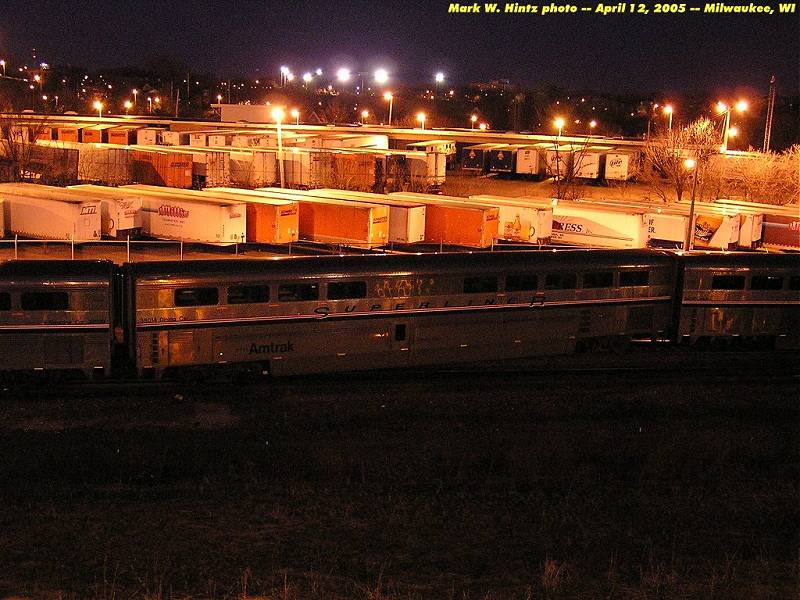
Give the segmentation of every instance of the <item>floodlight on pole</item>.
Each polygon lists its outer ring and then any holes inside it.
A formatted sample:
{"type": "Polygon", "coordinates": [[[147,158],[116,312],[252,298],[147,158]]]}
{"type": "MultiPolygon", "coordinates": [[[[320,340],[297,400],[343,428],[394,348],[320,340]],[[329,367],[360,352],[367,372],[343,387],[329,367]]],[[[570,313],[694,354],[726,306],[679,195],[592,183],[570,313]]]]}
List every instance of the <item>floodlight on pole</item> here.
{"type": "Polygon", "coordinates": [[[391,126],[392,109],[393,103],[393,94],[390,92],[386,92],[383,97],[389,102],[388,122],[388,126],[391,126]]]}
{"type": "Polygon", "coordinates": [[[382,85],[388,81],[389,77],[388,73],[386,69],[380,68],[375,71],[374,76],[375,83],[382,85]]]}
{"type": "Polygon", "coordinates": [[[471,125],[471,129],[474,129],[476,123],[478,119],[477,115],[473,114],[470,118],[471,125]]]}
{"type": "Polygon", "coordinates": [[[672,125],[673,113],[674,111],[672,106],[668,104],[664,107],[663,112],[668,115],[668,129],[670,130],[672,129],[672,125]]]}
{"type": "Polygon", "coordinates": [[[124,103],[124,107],[126,112],[126,116],[128,114],[133,105],[130,100],[126,100],[124,103]]]}
{"type": "Polygon", "coordinates": [[[419,112],[416,117],[417,121],[421,123],[421,129],[425,129],[426,114],[423,112],[419,112]]]}
{"type": "Polygon", "coordinates": [[[133,103],[135,107],[137,105],[138,95],[138,89],[133,88],[132,93],[134,98],[134,102],[133,103]]]}
{"type": "Polygon", "coordinates": [[[306,84],[312,81],[313,77],[313,75],[309,72],[307,72],[303,74],[302,78],[304,82],[306,84]]]}
{"type": "Polygon", "coordinates": [[[565,124],[565,120],[563,118],[559,117],[554,120],[554,124],[555,126],[558,130],[558,137],[561,137],[563,128],[565,124]]]}
{"type": "MultiPolygon", "coordinates": [[[[730,116],[733,107],[728,106],[724,102],[719,101],[716,106],[717,112],[724,115],[723,138],[721,149],[723,153],[727,151],[728,140],[730,133],[730,116]]],[[[748,105],[747,101],[742,99],[736,103],[735,107],[738,112],[743,112],[747,110],[749,105],[748,105]]]]}
{"type": "Polygon", "coordinates": [[[290,115],[294,118],[296,122],[296,126],[299,126],[299,122],[300,112],[298,109],[295,108],[291,110],[290,115]]]}
{"type": "Polygon", "coordinates": [[[103,103],[98,100],[93,103],[93,108],[98,111],[98,117],[102,119],[102,115],[103,103]]]}
{"type": "Polygon", "coordinates": [[[351,73],[349,69],[343,67],[337,70],[337,80],[341,83],[345,83],[349,81],[351,77],[351,73]]]}
{"type": "Polygon", "coordinates": [[[699,170],[696,159],[688,158],[684,162],[684,167],[688,170],[694,170],[693,180],[691,194],[690,207],[686,229],[683,249],[687,251],[691,250],[693,245],[693,238],[695,202],[697,182],[698,182],[698,172],[699,170]]]}
{"type": "Polygon", "coordinates": [[[276,121],[277,131],[278,152],[277,156],[278,160],[280,177],[280,186],[281,188],[285,187],[285,182],[283,158],[282,147],[282,136],[281,123],[285,117],[285,111],[280,107],[276,107],[272,109],[271,114],[272,118],[276,121]]]}
{"type": "Polygon", "coordinates": [[[480,122],[479,129],[482,131],[486,131],[488,127],[487,123],[483,122],[481,124],[480,122]]]}

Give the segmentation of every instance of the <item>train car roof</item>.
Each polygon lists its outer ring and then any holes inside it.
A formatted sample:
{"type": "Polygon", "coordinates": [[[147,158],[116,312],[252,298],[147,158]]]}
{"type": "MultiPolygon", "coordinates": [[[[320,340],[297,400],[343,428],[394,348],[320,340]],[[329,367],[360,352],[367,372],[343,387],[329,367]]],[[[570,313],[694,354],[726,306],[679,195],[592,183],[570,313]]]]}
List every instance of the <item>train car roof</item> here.
{"type": "Polygon", "coordinates": [[[109,281],[114,265],[110,260],[9,260],[0,262],[0,281],[7,282],[16,279],[34,282],[61,280],[68,281],[109,281]]]}
{"type": "Polygon", "coordinates": [[[545,269],[577,269],[617,267],[640,267],[671,264],[673,260],[671,253],[651,250],[565,250],[554,251],[453,253],[434,254],[354,255],[305,257],[278,257],[235,261],[219,260],[126,263],[126,268],[138,277],[183,280],[198,275],[218,275],[224,279],[265,275],[292,278],[397,275],[419,272],[433,272],[441,270],[461,274],[496,273],[500,270],[545,269]]]}
{"type": "Polygon", "coordinates": [[[800,258],[797,254],[783,253],[749,252],[693,252],[683,255],[683,260],[687,266],[698,267],[710,266],[727,268],[758,267],[793,268],[800,274],[800,258]]]}

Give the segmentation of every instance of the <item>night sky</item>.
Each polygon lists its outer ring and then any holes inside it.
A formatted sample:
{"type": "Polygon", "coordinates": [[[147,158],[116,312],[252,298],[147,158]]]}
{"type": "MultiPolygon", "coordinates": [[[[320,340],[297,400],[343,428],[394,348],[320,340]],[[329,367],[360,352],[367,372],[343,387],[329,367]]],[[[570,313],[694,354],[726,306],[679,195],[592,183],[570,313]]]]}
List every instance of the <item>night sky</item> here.
{"type": "MultiPolygon", "coordinates": [[[[98,68],[141,64],[157,56],[173,56],[200,72],[229,76],[277,77],[279,64],[288,64],[297,73],[321,67],[329,72],[342,64],[365,72],[381,64],[407,82],[431,80],[434,70],[444,70],[450,82],[484,81],[501,77],[528,84],[550,83],[569,88],[589,88],[607,91],[734,91],[750,87],[766,91],[770,74],[776,74],[782,94],[800,91],[800,13],[789,15],[611,15],[604,17],[591,13],[567,15],[448,15],[448,2],[379,1],[277,2],[237,0],[135,1],[36,2],[12,0],[3,4],[0,26],[0,54],[18,59],[30,56],[30,49],[36,46],[40,60],[98,68]]],[[[690,0],[688,6],[702,6],[701,0],[690,0]]]]}

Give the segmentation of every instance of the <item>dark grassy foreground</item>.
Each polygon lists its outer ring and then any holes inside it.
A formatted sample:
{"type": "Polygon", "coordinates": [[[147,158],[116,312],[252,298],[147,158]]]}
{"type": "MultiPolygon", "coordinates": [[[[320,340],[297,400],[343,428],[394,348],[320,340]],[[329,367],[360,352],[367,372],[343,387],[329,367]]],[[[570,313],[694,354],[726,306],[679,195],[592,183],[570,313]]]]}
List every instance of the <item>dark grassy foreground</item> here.
{"type": "Polygon", "coordinates": [[[282,381],[270,387],[227,384],[118,388],[6,390],[0,403],[0,596],[84,598],[454,598],[789,598],[798,596],[798,486],[800,458],[797,381],[790,378],[736,381],[703,373],[685,380],[673,375],[573,375],[556,372],[541,376],[469,375],[361,376],[282,381]]]}

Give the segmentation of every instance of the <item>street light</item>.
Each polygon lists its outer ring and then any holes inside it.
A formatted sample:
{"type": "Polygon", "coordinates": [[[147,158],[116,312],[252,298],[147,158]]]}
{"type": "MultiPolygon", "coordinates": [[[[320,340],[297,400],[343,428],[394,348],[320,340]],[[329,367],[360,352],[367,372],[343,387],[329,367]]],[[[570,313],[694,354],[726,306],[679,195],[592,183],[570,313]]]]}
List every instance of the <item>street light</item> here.
{"type": "Polygon", "coordinates": [[[374,75],[374,79],[377,84],[382,85],[387,82],[389,77],[386,69],[380,68],[375,71],[374,75]]]}
{"type": "Polygon", "coordinates": [[[286,80],[285,82],[286,77],[289,72],[289,68],[286,66],[282,66],[280,67],[281,79],[281,86],[285,85],[286,80]]]}
{"type": "Polygon", "coordinates": [[[597,121],[595,120],[591,120],[589,123],[590,132],[596,128],[597,126],[597,121]]]}
{"type": "Polygon", "coordinates": [[[421,112],[417,114],[416,118],[421,124],[421,129],[425,130],[425,124],[426,116],[424,112],[421,112]]]}
{"type": "Polygon", "coordinates": [[[137,104],[138,89],[133,88],[132,93],[134,98],[134,102],[133,103],[135,107],[137,104]]]}
{"type": "Polygon", "coordinates": [[[129,112],[130,108],[132,108],[133,105],[132,104],[129,100],[126,100],[124,103],[124,107],[126,112],[126,116],[129,112]]]}
{"type": "Polygon", "coordinates": [[[389,102],[388,122],[388,126],[391,126],[392,109],[393,103],[393,94],[390,92],[386,92],[383,97],[389,102]]]}
{"type": "Polygon", "coordinates": [[[282,149],[282,138],[281,123],[285,116],[284,110],[280,107],[276,107],[272,109],[271,114],[272,118],[276,121],[277,129],[278,153],[278,158],[280,177],[280,186],[281,188],[285,187],[285,182],[282,149]]]}
{"type": "Polygon", "coordinates": [[[475,124],[476,123],[478,119],[477,115],[473,114],[470,118],[471,125],[471,129],[474,130],[475,124]]]}
{"type": "Polygon", "coordinates": [[[664,107],[663,112],[668,115],[669,120],[668,123],[668,128],[671,132],[672,127],[673,111],[673,107],[669,104],[664,107]]]}
{"type": "Polygon", "coordinates": [[[367,110],[363,110],[361,113],[362,124],[366,121],[369,115],[369,111],[367,110]]]}
{"type": "Polygon", "coordinates": [[[0,66],[2,66],[3,72],[3,77],[7,76],[6,75],[6,61],[4,60],[0,60],[0,66]]]}
{"type": "Polygon", "coordinates": [[[302,75],[302,78],[305,84],[307,84],[312,81],[313,77],[313,75],[309,72],[307,72],[302,75]]]}
{"type": "Polygon", "coordinates": [[[563,128],[565,124],[565,120],[563,118],[559,117],[554,120],[554,124],[555,126],[558,130],[558,135],[559,139],[561,137],[563,128]]]}
{"type": "Polygon", "coordinates": [[[218,104],[221,104],[222,99],[222,95],[220,94],[217,95],[217,100],[218,104]]]}
{"type": "Polygon", "coordinates": [[[102,115],[103,103],[98,100],[93,103],[93,108],[98,111],[98,117],[102,119],[102,115]]]}
{"type": "Polygon", "coordinates": [[[290,111],[290,116],[296,120],[296,126],[299,126],[299,122],[300,112],[298,109],[295,108],[290,111]]]}
{"type": "Polygon", "coordinates": [[[698,178],[698,167],[696,159],[687,158],[684,162],[684,167],[688,170],[694,169],[694,175],[691,193],[690,208],[688,217],[688,221],[686,229],[684,245],[684,250],[688,251],[692,249],[693,241],[693,227],[695,204],[695,195],[698,178]]]}
{"type": "Polygon", "coordinates": [[[337,80],[341,83],[345,83],[349,81],[351,76],[351,73],[349,69],[343,67],[337,70],[337,80]]]}
{"type": "Polygon", "coordinates": [[[440,84],[444,82],[445,77],[443,73],[438,71],[435,75],[435,83],[440,84]]]}
{"type": "Polygon", "coordinates": [[[486,131],[487,127],[488,127],[487,123],[483,122],[481,124],[480,122],[479,129],[482,131],[486,131]]]}
{"type": "MultiPolygon", "coordinates": [[[[726,152],[730,130],[730,116],[732,108],[721,101],[717,103],[716,109],[718,113],[724,115],[723,140],[721,148],[721,152],[726,152]]],[[[747,110],[749,104],[744,100],[739,100],[735,106],[736,110],[741,113],[747,110]]]]}

